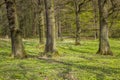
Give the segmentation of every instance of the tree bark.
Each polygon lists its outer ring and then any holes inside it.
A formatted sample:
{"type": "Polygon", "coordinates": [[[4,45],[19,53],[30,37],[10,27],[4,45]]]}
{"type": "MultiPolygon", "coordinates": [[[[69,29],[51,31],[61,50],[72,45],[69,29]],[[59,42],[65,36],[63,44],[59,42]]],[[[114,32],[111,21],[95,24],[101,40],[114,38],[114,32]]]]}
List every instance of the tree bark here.
{"type": "Polygon", "coordinates": [[[108,39],[108,25],[107,21],[108,13],[106,4],[105,0],[98,0],[99,12],[99,20],[100,28],[100,32],[99,45],[99,49],[97,53],[97,54],[106,55],[113,55],[112,50],[111,52],[110,45],[108,39]]]}
{"type": "Polygon", "coordinates": [[[7,17],[8,19],[9,25],[11,36],[12,50],[12,56],[16,58],[24,58],[26,56],[25,53],[22,41],[21,33],[18,21],[17,12],[16,14],[16,9],[15,0],[5,0],[7,13],[7,17]]]}
{"type": "Polygon", "coordinates": [[[44,44],[44,24],[45,26],[44,21],[44,12],[43,8],[44,4],[43,6],[43,0],[38,0],[38,4],[39,12],[39,26],[38,27],[39,31],[38,29],[39,35],[39,42],[40,44],[44,44]]]}
{"type": "Polygon", "coordinates": [[[47,56],[48,54],[46,53],[52,53],[49,55],[53,55],[51,54],[56,52],[56,46],[55,42],[56,44],[55,35],[56,37],[55,32],[55,23],[54,10],[54,0],[44,0],[45,5],[45,9],[46,21],[46,39],[45,52],[47,56]]]}
{"type": "Polygon", "coordinates": [[[39,40],[40,44],[44,44],[44,19],[43,12],[40,13],[40,19],[39,24],[38,28],[39,26],[39,40]]]}
{"type": "Polygon", "coordinates": [[[74,1],[75,10],[75,14],[76,18],[75,17],[76,23],[76,31],[75,44],[78,45],[80,44],[80,31],[81,33],[80,25],[79,14],[78,10],[78,6],[77,1],[74,1]]]}
{"type": "Polygon", "coordinates": [[[59,20],[58,23],[58,38],[62,41],[63,41],[62,32],[61,22],[59,20]]]}
{"type": "Polygon", "coordinates": [[[92,2],[94,13],[94,26],[95,30],[94,35],[95,41],[98,37],[98,8],[97,3],[98,5],[97,0],[92,0],[92,2]]]}
{"type": "Polygon", "coordinates": [[[57,32],[57,38],[62,41],[63,41],[62,33],[62,29],[60,17],[60,10],[59,7],[56,11],[56,20],[57,32]]]}

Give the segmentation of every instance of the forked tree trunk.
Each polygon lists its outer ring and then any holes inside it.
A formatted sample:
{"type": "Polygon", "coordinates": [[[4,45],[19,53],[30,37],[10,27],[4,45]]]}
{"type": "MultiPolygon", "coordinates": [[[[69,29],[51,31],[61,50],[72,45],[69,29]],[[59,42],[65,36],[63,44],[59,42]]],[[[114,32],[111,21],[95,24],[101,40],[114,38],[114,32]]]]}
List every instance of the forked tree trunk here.
{"type": "Polygon", "coordinates": [[[11,34],[11,38],[12,48],[12,55],[13,57],[22,58],[26,56],[25,53],[22,41],[21,33],[18,21],[16,10],[15,0],[5,0],[7,13],[8,23],[9,21],[9,26],[11,34]]]}
{"type": "Polygon", "coordinates": [[[46,22],[46,39],[45,52],[47,56],[48,54],[46,53],[51,53],[50,55],[53,55],[51,54],[55,52],[56,52],[56,46],[55,42],[56,44],[55,38],[56,34],[55,36],[55,23],[54,10],[54,2],[53,4],[54,0],[44,0],[45,6],[46,22]]]}
{"type": "Polygon", "coordinates": [[[99,18],[100,28],[100,32],[99,45],[99,49],[97,53],[97,54],[108,55],[113,55],[111,49],[110,50],[110,45],[108,39],[108,26],[107,21],[108,13],[106,5],[107,4],[103,1],[105,0],[98,0],[99,10],[99,18]]]}

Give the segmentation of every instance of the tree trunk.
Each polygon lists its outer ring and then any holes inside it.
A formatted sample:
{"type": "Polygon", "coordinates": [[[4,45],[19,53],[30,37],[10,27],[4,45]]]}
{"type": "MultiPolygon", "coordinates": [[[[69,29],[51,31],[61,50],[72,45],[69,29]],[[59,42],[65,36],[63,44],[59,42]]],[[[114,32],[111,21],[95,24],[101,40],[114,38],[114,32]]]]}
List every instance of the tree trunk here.
{"type": "Polygon", "coordinates": [[[39,29],[39,42],[42,44],[44,44],[44,17],[43,12],[39,13],[42,14],[40,16],[39,27],[38,25],[39,29]]]}
{"type": "Polygon", "coordinates": [[[108,39],[108,26],[107,21],[108,13],[106,5],[107,4],[103,1],[105,0],[98,0],[99,10],[99,17],[100,21],[99,19],[100,28],[100,32],[99,45],[99,49],[97,53],[97,54],[108,55],[113,55],[111,49],[110,50],[110,45],[108,39]]]}
{"type": "Polygon", "coordinates": [[[94,11],[94,26],[95,30],[94,35],[95,41],[98,37],[98,9],[97,11],[98,7],[97,4],[97,0],[92,0],[92,3],[94,11]]]}
{"type": "Polygon", "coordinates": [[[58,23],[58,38],[62,41],[63,41],[62,32],[61,22],[59,20],[58,23]]]}
{"type": "Polygon", "coordinates": [[[9,22],[9,26],[11,34],[11,38],[12,48],[12,55],[13,57],[22,58],[26,56],[25,53],[22,41],[21,33],[18,21],[16,10],[15,0],[5,0],[7,13],[7,17],[9,22]]]}
{"type": "Polygon", "coordinates": [[[81,33],[80,24],[79,15],[77,2],[75,0],[74,4],[75,2],[74,6],[75,4],[75,13],[76,19],[75,17],[76,21],[76,31],[75,44],[78,45],[80,44],[80,31],[81,33]]]}
{"type": "Polygon", "coordinates": [[[39,31],[38,29],[39,35],[39,42],[40,44],[44,44],[44,12],[43,8],[44,4],[43,6],[43,0],[38,0],[38,4],[39,12],[39,26],[38,27],[39,31]]]}
{"type": "Polygon", "coordinates": [[[62,33],[62,29],[60,17],[60,12],[59,7],[56,11],[56,20],[57,32],[57,38],[62,41],[63,41],[62,33]]]}
{"type": "Polygon", "coordinates": [[[53,4],[54,0],[44,0],[45,6],[46,22],[46,39],[45,52],[46,54],[44,55],[49,55],[49,54],[46,53],[52,53],[50,54],[51,56],[53,52],[54,54],[56,51],[56,46],[55,42],[56,44],[55,37],[55,23],[54,10],[54,5],[53,7],[54,3],[53,4]]]}

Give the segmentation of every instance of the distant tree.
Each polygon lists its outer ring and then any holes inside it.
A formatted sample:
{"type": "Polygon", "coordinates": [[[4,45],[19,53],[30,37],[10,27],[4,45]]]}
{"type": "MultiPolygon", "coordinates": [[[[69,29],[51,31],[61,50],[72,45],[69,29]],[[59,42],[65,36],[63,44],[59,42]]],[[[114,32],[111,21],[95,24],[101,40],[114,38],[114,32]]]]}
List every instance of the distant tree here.
{"type": "Polygon", "coordinates": [[[45,21],[44,18],[45,18],[44,15],[44,4],[43,0],[38,0],[38,10],[39,14],[38,12],[39,17],[38,22],[38,30],[39,34],[38,32],[39,36],[39,40],[40,44],[43,44],[44,42],[44,30],[45,32],[44,27],[45,27],[44,24],[45,26],[44,21],[45,21]]]}
{"type": "Polygon", "coordinates": [[[80,5],[78,1],[79,0],[73,0],[74,4],[75,17],[75,20],[76,24],[75,22],[76,26],[76,31],[75,44],[78,45],[80,44],[80,35],[81,29],[80,25],[79,12],[80,12],[81,6],[78,5],[80,5]]]}
{"type": "MultiPolygon", "coordinates": [[[[57,39],[62,41],[63,40],[62,33],[62,29],[61,16],[61,8],[62,4],[61,6],[62,2],[59,0],[55,0],[55,18],[56,32],[56,37],[57,39]]],[[[63,17],[63,16],[62,15],[62,17],[63,17]]]]}
{"type": "Polygon", "coordinates": [[[92,0],[93,9],[94,15],[94,30],[95,28],[94,34],[94,38],[97,39],[98,37],[98,5],[97,0],[92,0]]]}
{"type": "Polygon", "coordinates": [[[21,32],[19,25],[17,14],[16,9],[16,5],[15,0],[5,0],[6,8],[7,12],[7,16],[9,24],[9,27],[11,35],[12,50],[12,56],[16,58],[16,57],[19,58],[24,58],[26,56],[22,41],[21,32]]]}

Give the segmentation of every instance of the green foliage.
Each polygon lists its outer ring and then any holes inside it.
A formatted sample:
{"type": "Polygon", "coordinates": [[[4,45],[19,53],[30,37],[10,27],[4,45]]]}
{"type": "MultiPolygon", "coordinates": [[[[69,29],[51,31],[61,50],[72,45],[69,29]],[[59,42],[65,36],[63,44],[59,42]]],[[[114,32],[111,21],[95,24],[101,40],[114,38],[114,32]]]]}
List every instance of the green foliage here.
{"type": "Polygon", "coordinates": [[[116,40],[112,39],[110,40],[111,46],[112,51],[114,52],[114,56],[105,56],[97,55],[95,54],[98,47],[98,40],[85,40],[81,41],[81,45],[79,46],[75,46],[73,40],[65,40],[62,42],[56,42],[58,43],[57,48],[58,46],[59,53],[62,55],[59,57],[55,57],[51,59],[49,58],[39,58],[40,52],[43,52],[44,48],[43,45],[38,45],[38,40],[34,39],[29,39],[31,40],[24,40],[24,43],[27,54],[29,55],[27,59],[21,59],[23,60],[18,59],[14,59],[10,57],[11,50],[10,41],[8,40],[0,40],[0,80],[46,80],[44,79],[49,80],[119,80],[120,78],[120,63],[119,65],[120,57],[120,48],[119,50],[120,44],[119,46],[120,41],[115,39],[116,40]]]}
{"type": "Polygon", "coordinates": [[[120,36],[120,22],[116,23],[117,24],[113,23],[114,27],[112,27],[110,31],[111,33],[111,37],[115,38],[119,38],[120,36]]]}

